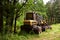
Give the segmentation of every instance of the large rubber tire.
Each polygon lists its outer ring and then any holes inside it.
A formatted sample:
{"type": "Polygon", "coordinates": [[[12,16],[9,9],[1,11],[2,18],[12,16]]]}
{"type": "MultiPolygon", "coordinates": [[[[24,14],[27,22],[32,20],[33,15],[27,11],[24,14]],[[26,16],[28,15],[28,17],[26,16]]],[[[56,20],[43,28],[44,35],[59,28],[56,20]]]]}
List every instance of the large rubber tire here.
{"type": "Polygon", "coordinates": [[[34,34],[40,34],[42,32],[42,28],[38,26],[36,27],[35,27],[33,31],[36,33],[34,34]]]}
{"type": "Polygon", "coordinates": [[[47,27],[46,26],[42,26],[42,32],[47,30],[47,27]]]}
{"type": "Polygon", "coordinates": [[[52,29],[52,27],[50,26],[48,26],[48,29],[52,29]]]}
{"type": "Polygon", "coordinates": [[[29,25],[25,25],[21,26],[21,31],[24,31],[28,33],[32,30],[32,27],[29,25]]]}

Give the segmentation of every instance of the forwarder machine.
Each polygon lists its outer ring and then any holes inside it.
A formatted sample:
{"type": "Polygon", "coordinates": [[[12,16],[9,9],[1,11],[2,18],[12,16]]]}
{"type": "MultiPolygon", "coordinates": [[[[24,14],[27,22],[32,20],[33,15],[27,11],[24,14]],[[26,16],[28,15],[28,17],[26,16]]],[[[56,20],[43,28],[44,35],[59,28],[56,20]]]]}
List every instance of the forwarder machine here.
{"type": "Polygon", "coordinates": [[[24,31],[28,33],[31,31],[32,31],[37,34],[41,33],[42,31],[46,29],[46,27],[42,25],[45,24],[46,22],[44,24],[43,20],[43,17],[34,12],[29,12],[27,13],[26,14],[26,15],[24,19],[24,23],[21,27],[21,31],[24,31]]]}

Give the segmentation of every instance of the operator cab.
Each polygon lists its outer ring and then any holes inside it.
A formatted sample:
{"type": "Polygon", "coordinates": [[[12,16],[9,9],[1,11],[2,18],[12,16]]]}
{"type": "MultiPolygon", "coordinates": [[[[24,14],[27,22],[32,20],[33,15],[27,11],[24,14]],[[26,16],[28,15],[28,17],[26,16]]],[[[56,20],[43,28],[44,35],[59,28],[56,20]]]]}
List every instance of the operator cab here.
{"type": "Polygon", "coordinates": [[[44,19],[36,13],[34,12],[29,12],[27,13],[26,14],[24,22],[25,25],[35,25],[33,24],[37,25],[38,24],[39,25],[41,20],[44,19]]]}
{"type": "Polygon", "coordinates": [[[31,13],[26,13],[25,21],[26,20],[36,20],[36,13],[30,12],[31,13]]]}

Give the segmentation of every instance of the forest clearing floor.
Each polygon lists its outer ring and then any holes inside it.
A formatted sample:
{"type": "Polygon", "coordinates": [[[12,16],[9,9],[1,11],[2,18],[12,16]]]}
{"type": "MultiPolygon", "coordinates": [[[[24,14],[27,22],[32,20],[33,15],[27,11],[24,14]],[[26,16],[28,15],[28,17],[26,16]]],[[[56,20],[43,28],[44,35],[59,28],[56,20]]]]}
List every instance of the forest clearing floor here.
{"type": "Polygon", "coordinates": [[[39,33],[39,37],[34,38],[31,40],[60,40],[60,24],[52,24],[54,25],[50,25],[52,26],[52,30],[49,29],[44,32],[43,31],[40,35],[39,33]]]}
{"type": "Polygon", "coordinates": [[[53,24],[51,25],[52,27],[51,31],[50,29],[49,29],[45,31],[38,35],[34,34],[28,34],[24,32],[25,33],[19,34],[4,34],[2,37],[0,34],[0,40],[60,40],[60,24],[53,24]]]}

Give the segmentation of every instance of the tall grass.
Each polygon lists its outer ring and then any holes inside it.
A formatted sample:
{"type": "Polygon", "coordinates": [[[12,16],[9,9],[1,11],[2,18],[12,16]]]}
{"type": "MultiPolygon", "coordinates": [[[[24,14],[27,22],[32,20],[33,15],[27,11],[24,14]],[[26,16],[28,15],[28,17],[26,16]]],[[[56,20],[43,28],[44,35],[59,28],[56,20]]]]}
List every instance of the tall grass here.
{"type": "Polygon", "coordinates": [[[60,40],[60,24],[52,24],[54,25],[50,25],[52,26],[52,30],[49,29],[44,32],[42,32],[42,33],[38,35],[34,34],[29,33],[31,34],[29,34],[25,32],[19,32],[15,34],[11,33],[3,34],[2,36],[0,33],[0,40],[60,40]]]}

